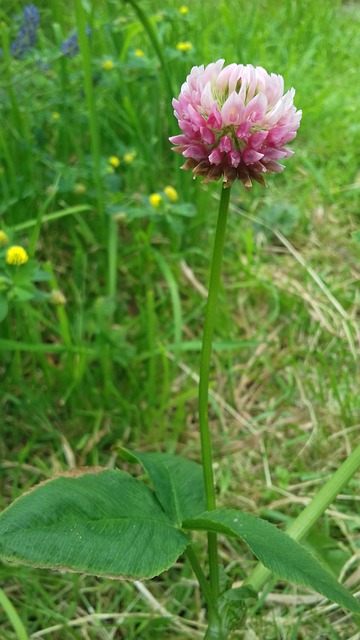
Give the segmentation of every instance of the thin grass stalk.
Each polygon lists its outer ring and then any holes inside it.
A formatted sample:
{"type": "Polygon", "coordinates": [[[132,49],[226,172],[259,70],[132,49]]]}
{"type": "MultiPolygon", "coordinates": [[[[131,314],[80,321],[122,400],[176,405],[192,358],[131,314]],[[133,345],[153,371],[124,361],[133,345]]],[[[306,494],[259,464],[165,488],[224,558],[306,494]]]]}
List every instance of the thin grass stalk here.
{"type": "Polygon", "coordinates": [[[6,615],[16,634],[16,640],[29,640],[27,633],[23,624],[19,616],[11,602],[3,590],[0,587],[0,605],[3,609],[6,615]]]}
{"type": "MultiPolygon", "coordinates": [[[[0,149],[2,149],[7,168],[8,168],[9,180],[14,195],[16,195],[18,190],[17,179],[17,174],[13,160],[12,156],[7,143],[3,134],[3,129],[4,128],[0,127],[0,149]]],[[[4,194],[7,194],[7,198],[9,201],[9,191],[6,182],[6,177],[8,176],[2,174],[1,179],[2,184],[4,184],[4,194]]]]}
{"type": "Polygon", "coordinates": [[[2,42],[4,67],[4,80],[6,83],[6,87],[8,92],[11,109],[11,118],[14,129],[23,135],[23,130],[21,117],[18,105],[13,88],[11,79],[10,68],[12,60],[11,56],[9,35],[6,23],[3,20],[0,24],[0,30],[2,42]]]}
{"type": "Polygon", "coordinates": [[[168,66],[155,30],[153,25],[139,5],[135,0],[124,0],[132,6],[139,19],[148,35],[155,52],[159,59],[162,69],[167,90],[170,100],[175,93],[174,88],[172,85],[172,81],[168,66]]]}
{"type": "Polygon", "coordinates": [[[101,163],[100,140],[99,130],[95,104],[95,99],[92,76],[92,65],[90,48],[87,30],[86,16],[81,0],[75,0],[75,10],[78,32],[79,43],[82,61],[85,91],[91,138],[91,148],[93,163],[93,172],[94,180],[97,192],[97,200],[98,212],[103,218],[104,214],[104,207],[103,190],[100,169],[101,163]]]}
{"type": "MultiPolygon", "coordinates": [[[[60,110],[61,115],[60,128],[60,133],[58,143],[60,154],[65,161],[68,159],[70,146],[69,129],[70,131],[69,122],[69,101],[68,97],[69,93],[67,65],[67,60],[65,56],[61,55],[58,60],[59,72],[60,96],[61,103],[60,110]]],[[[53,25],[53,29],[57,45],[60,49],[63,38],[61,28],[57,21],[53,25]]],[[[51,8],[55,13],[55,7],[51,8]]]]}
{"type": "Polygon", "coordinates": [[[153,290],[148,290],[146,293],[146,314],[145,318],[146,326],[147,347],[149,355],[147,377],[147,401],[149,407],[153,408],[156,395],[156,382],[155,377],[156,372],[155,363],[155,354],[156,350],[155,339],[155,327],[156,319],[154,299],[154,294],[153,290]]]}
{"type": "MultiPolygon", "coordinates": [[[[26,323],[28,332],[29,344],[41,344],[42,338],[34,312],[34,308],[29,304],[26,310],[26,323]]],[[[52,376],[46,355],[41,351],[33,354],[33,376],[35,380],[36,378],[37,362],[40,367],[43,374],[45,383],[49,390],[51,388],[52,376]]]]}
{"type": "Polygon", "coordinates": [[[56,180],[54,184],[50,189],[50,193],[41,208],[39,208],[37,216],[35,220],[35,224],[30,237],[28,251],[29,256],[32,257],[35,255],[37,243],[40,235],[41,228],[43,217],[47,209],[55,197],[60,179],[60,174],[56,180]]]}
{"type": "Polygon", "coordinates": [[[168,285],[172,304],[174,340],[174,356],[176,365],[180,359],[180,351],[182,340],[182,316],[181,301],[178,288],[178,284],[168,264],[163,257],[158,251],[153,251],[153,255],[168,285]]]}
{"type": "Polygon", "coordinates": [[[166,350],[165,345],[159,344],[159,351],[162,365],[163,375],[162,373],[161,387],[159,399],[159,404],[156,421],[159,426],[159,433],[158,437],[159,441],[164,440],[167,432],[168,424],[166,419],[168,411],[170,392],[169,361],[166,354],[166,350]]]}
{"type": "MultiPolygon", "coordinates": [[[[85,204],[83,205],[78,205],[64,209],[59,210],[43,216],[42,222],[45,223],[51,222],[65,217],[69,215],[80,213],[85,213],[89,212],[93,208],[89,205],[85,204]]],[[[31,228],[36,225],[37,219],[33,217],[33,219],[22,222],[13,226],[12,229],[15,232],[23,231],[23,230],[31,228]]]]}
{"type": "MultiPolygon", "coordinates": [[[[56,311],[59,323],[59,332],[62,338],[63,344],[67,347],[71,347],[72,343],[70,325],[64,305],[58,304],[56,308],[56,311]]],[[[52,291],[58,291],[59,289],[58,283],[52,266],[49,261],[44,267],[45,271],[50,274],[51,277],[49,281],[49,285],[52,291]]]]}
{"type": "Polygon", "coordinates": [[[108,292],[111,299],[115,299],[116,295],[117,287],[117,264],[118,242],[118,227],[117,223],[111,215],[109,219],[108,230],[108,292]]]}

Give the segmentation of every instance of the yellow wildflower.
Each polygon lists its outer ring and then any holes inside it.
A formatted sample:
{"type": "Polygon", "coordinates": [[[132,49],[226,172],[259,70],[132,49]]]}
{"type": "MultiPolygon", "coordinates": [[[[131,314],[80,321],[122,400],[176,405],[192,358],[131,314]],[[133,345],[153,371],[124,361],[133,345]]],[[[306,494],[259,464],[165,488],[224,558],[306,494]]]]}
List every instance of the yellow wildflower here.
{"type": "Polygon", "coordinates": [[[143,50],[138,48],[139,49],[135,49],[134,54],[136,57],[140,57],[139,58],[144,56],[144,54],[143,50]]]}
{"type": "Polygon", "coordinates": [[[28,260],[28,256],[26,250],[21,246],[12,246],[7,250],[6,255],[6,260],[7,264],[12,265],[20,265],[25,264],[28,260]]]}
{"type": "Polygon", "coordinates": [[[186,6],[182,5],[179,9],[179,11],[181,15],[185,15],[189,12],[189,8],[186,6]]]}
{"type": "Polygon", "coordinates": [[[124,158],[125,163],[130,164],[131,164],[136,156],[136,151],[132,151],[125,154],[123,160],[124,158]]]}
{"type": "Polygon", "coordinates": [[[117,168],[119,167],[120,163],[120,159],[116,156],[110,156],[108,160],[109,163],[112,167],[117,168]]]}
{"type": "Polygon", "coordinates": [[[112,60],[110,59],[105,59],[102,64],[102,68],[106,71],[111,71],[114,67],[115,66],[112,60]]]}
{"type": "Polygon", "coordinates": [[[0,247],[3,247],[9,244],[9,238],[7,234],[4,231],[0,230],[0,247]]]}
{"type": "Polygon", "coordinates": [[[164,192],[168,198],[171,202],[176,202],[178,199],[178,195],[177,191],[173,187],[169,185],[164,188],[164,192]]]}
{"type": "Polygon", "coordinates": [[[60,118],[60,114],[57,112],[53,112],[52,115],[52,119],[56,121],[57,120],[60,118]]]}
{"type": "Polygon", "coordinates": [[[183,52],[185,52],[191,50],[193,46],[190,42],[179,42],[178,44],[177,42],[176,49],[183,52]]]}
{"type": "Polygon", "coordinates": [[[150,194],[149,201],[152,207],[157,208],[158,208],[162,200],[162,196],[161,195],[157,193],[150,194]]]}

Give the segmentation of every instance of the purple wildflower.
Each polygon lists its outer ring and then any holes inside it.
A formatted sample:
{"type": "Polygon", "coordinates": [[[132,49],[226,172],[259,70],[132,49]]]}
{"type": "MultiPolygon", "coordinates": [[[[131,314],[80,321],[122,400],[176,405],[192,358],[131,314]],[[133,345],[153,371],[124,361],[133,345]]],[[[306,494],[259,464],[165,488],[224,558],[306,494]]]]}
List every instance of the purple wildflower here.
{"type": "Polygon", "coordinates": [[[28,25],[32,25],[35,30],[39,29],[40,21],[40,16],[39,11],[35,5],[31,4],[24,6],[23,12],[24,22],[28,25]]]}
{"type": "MultiPolygon", "coordinates": [[[[78,36],[77,31],[74,31],[67,40],[63,41],[61,45],[61,50],[64,55],[70,58],[75,57],[80,51],[78,36]]],[[[91,28],[87,25],[86,30],[87,36],[90,37],[91,33],[91,28]]]]}
{"type": "Polygon", "coordinates": [[[40,22],[40,16],[39,11],[35,5],[29,4],[24,7],[23,12],[23,21],[16,38],[11,44],[10,48],[11,54],[14,58],[21,59],[25,56],[27,52],[37,44],[37,32],[40,22]]]}

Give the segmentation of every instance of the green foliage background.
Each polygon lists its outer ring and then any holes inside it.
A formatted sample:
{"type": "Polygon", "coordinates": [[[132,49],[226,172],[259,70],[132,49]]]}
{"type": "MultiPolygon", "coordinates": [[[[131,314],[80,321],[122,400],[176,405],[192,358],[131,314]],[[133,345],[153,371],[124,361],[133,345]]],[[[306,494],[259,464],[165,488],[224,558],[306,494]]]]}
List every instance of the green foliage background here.
{"type": "MultiPolygon", "coordinates": [[[[49,300],[11,303],[6,320],[0,326],[0,405],[1,507],[34,483],[74,464],[119,464],[117,446],[177,452],[199,461],[196,396],[201,330],[219,185],[203,187],[180,169],[181,159],[171,152],[167,137],[178,133],[162,66],[131,5],[120,0],[82,3],[37,2],[41,17],[38,45],[21,61],[6,56],[6,44],[15,38],[24,4],[14,0],[1,3],[0,118],[0,228],[12,234],[17,243],[36,247],[35,260],[51,277],[38,285],[42,294],[61,289],[67,304],[51,305],[49,300]],[[72,59],[61,55],[61,43],[77,28],[82,52],[72,59]],[[180,198],[173,204],[162,192],[167,184],[177,189],[180,198]],[[164,197],[158,210],[150,206],[149,196],[156,191],[164,197]],[[108,158],[114,154],[122,162],[112,173],[108,158]],[[80,38],[87,24],[92,28],[90,37],[80,38]],[[129,165],[123,157],[130,152],[137,153],[129,165]],[[112,60],[114,67],[106,72],[103,60],[112,60]]],[[[284,173],[270,178],[267,190],[256,185],[250,194],[236,184],[233,194],[212,375],[212,416],[220,505],[246,509],[277,523],[289,523],[356,442],[359,428],[358,360],[359,336],[359,91],[359,4],[308,0],[301,2],[192,1],[186,15],[179,14],[180,2],[143,2],[139,2],[157,32],[175,96],[191,67],[221,58],[260,66],[284,76],[286,88],[296,87],[295,105],[303,110],[303,121],[284,173]],[[188,52],[177,51],[176,44],[189,41],[193,46],[188,52]]],[[[187,566],[181,563],[158,581],[146,585],[163,609],[154,615],[154,602],[137,586],[63,575],[3,565],[0,580],[23,620],[30,637],[75,638],[202,637],[202,605],[187,566]]],[[[238,637],[295,638],[350,638],[357,628],[335,608],[326,618],[317,603],[304,610],[304,600],[280,586],[269,597],[267,608],[251,619],[238,637]]],[[[358,479],[349,486],[307,541],[337,577],[341,570],[355,591],[359,536],[358,479]]],[[[222,550],[227,576],[235,583],[243,579],[255,562],[239,543],[224,541],[222,550]]],[[[0,615],[5,640],[16,637],[7,616],[0,615]]]]}

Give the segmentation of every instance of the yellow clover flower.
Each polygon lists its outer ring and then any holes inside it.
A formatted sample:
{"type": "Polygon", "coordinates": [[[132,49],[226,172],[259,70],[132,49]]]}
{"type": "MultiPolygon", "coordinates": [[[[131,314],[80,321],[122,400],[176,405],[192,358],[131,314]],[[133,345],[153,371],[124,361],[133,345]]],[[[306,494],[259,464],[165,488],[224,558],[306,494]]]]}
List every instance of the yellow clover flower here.
{"type": "Polygon", "coordinates": [[[176,202],[178,199],[178,194],[174,187],[173,187],[169,185],[164,188],[164,192],[165,194],[171,202],[176,202]]]}
{"type": "Polygon", "coordinates": [[[157,208],[158,208],[162,200],[162,196],[161,195],[157,193],[150,194],[149,201],[152,207],[157,208]]]}
{"type": "Polygon", "coordinates": [[[117,168],[119,167],[120,163],[120,159],[116,156],[110,156],[108,160],[109,163],[112,167],[117,168]]]}
{"type": "Polygon", "coordinates": [[[59,120],[60,116],[61,115],[57,112],[53,112],[52,115],[52,119],[56,121],[59,120]]]}
{"type": "Polygon", "coordinates": [[[12,246],[7,250],[6,255],[6,260],[7,264],[12,265],[20,265],[24,264],[29,260],[28,255],[25,249],[21,246],[12,246]]]}
{"type": "Polygon", "coordinates": [[[0,247],[3,247],[9,244],[9,238],[7,234],[4,231],[0,230],[0,247]]]}
{"type": "Polygon", "coordinates": [[[192,49],[193,47],[193,45],[189,42],[178,42],[176,46],[176,49],[183,52],[186,52],[192,49]]]}
{"type": "Polygon", "coordinates": [[[134,54],[136,57],[140,57],[139,58],[144,56],[144,53],[142,49],[138,48],[139,49],[135,49],[134,54]]]}
{"type": "Polygon", "coordinates": [[[136,151],[132,151],[127,153],[126,153],[123,158],[126,164],[131,164],[136,156],[136,151]]]}
{"type": "Polygon", "coordinates": [[[102,68],[106,71],[111,71],[114,67],[115,66],[113,61],[110,59],[105,59],[102,64],[102,68]]]}
{"type": "Polygon", "coordinates": [[[187,6],[183,5],[179,8],[179,11],[182,16],[183,15],[187,15],[189,11],[189,8],[187,6]]]}

